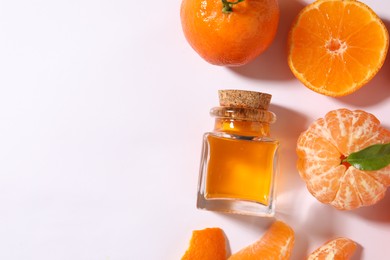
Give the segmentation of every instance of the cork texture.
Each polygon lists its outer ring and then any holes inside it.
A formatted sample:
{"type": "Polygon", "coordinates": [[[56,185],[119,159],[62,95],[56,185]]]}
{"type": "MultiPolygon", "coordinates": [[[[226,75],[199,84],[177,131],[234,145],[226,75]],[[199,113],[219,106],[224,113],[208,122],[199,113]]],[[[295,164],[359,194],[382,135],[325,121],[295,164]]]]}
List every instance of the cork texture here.
{"type": "Polygon", "coordinates": [[[218,92],[219,96],[219,100],[220,106],[229,107],[251,108],[256,109],[268,110],[272,95],[265,93],[253,91],[237,90],[219,90],[218,92]]]}

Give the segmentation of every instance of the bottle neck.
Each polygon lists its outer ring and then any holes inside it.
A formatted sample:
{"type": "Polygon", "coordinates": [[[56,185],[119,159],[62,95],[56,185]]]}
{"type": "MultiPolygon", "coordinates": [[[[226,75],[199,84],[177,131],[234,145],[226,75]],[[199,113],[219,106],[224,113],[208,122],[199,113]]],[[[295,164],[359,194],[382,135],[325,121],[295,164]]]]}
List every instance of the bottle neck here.
{"type": "Polygon", "coordinates": [[[269,137],[270,133],[270,127],[269,123],[263,122],[243,120],[238,120],[226,118],[215,118],[214,132],[221,132],[231,134],[246,136],[250,136],[269,137]]]}
{"type": "Polygon", "coordinates": [[[274,123],[276,119],[275,114],[269,111],[265,110],[255,109],[249,108],[227,107],[215,107],[210,110],[210,115],[215,118],[214,132],[222,132],[230,134],[240,135],[245,136],[251,136],[268,137],[270,134],[270,124],[274,123]]]}

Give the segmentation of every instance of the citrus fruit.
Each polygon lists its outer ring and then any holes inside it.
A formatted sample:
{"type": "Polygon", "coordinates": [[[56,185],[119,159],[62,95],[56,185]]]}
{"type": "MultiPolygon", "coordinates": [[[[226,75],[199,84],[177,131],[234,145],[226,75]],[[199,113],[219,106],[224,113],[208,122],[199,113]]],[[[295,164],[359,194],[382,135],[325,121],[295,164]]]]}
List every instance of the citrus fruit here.
{"type": "Polygon", "coordinates": [[[181,9],[180,13],[183,32],[187,40],[194,50],[204,59],[210,63],[215,65],[232,66],[238,66],[247,63],[263,52],[272,42],[277,30],[279,19],[279,8],[277,0],[237,0],[236,2],[225,0],[182,0],[181,9]]]}
{"type": "Polygon", "coordinates": [[[340,237],[329,241],[317,249],[309,255],[308,260],[324,260],[328,259],[341,260],[348,260],[354,253],[357,247],[355,242],[347,238],[340,237]]]}
{"type": "Polygon", "coordinates": [[[259,240],[252,244],[242,249],[228,258],[228,260],[255,260],[259,259],[266,260],[270,260],[279,259],[277,260],[289,259],[292,251],[295,239],[294,235],[294,231],[288,225],[281,221],[275,221],[263,236],[259,240]]]}
{"type": "Polygon", "coordinates": [[[226,260],[227,256],[226,249],[226,241],[225,236],[221,228],[207,228],[202,230],[193,230],[192,236],[189,247],[182,258],[182,260],[226,260]]]}
{"type": "Polygon", "coordinates": [[[328,96],[343,96],[354,92],[372,79],[382,66],[387,54],[389,43],[389,36],[386,27],[379,17],[366,5],[356,0],[318,0],[307,6],[299,13],[290,30],[288,41],[288,64],[294,75],[309,89],[328,96]]]}
{"type": "Polygon", "coordinates": [[[321,118],[312,123],[307,130],[300,135],[297,142],[297,152],[298,158],[297,167],[300,175],[306,183],[308,189],[313,196],[323,203],[330,204],[338,209],[344,210],[348,210],[364,206],[373,205],[383,198],[388,186],[390,186],[390,165],[378,170],[367,171],[358,169],[348,163],[344,163],[343,159],[354,153],[374,144],[384,144],[390,142],[390,132],[381,126],[379,120],[373,115],[367,112],[360,110],[351,111],[347,109],[337,109],[327,113],[324,118],[321,118]]]}

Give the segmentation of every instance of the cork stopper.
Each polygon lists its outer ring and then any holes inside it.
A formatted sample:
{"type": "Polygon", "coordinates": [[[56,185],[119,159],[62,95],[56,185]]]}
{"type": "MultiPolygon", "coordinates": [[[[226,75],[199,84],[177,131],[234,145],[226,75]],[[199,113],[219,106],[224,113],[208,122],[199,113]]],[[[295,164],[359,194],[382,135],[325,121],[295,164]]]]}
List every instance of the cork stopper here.
{"type": "Polygon", "coordinates": [[[218,92],[219,96],[219,100],[220,106],[227,107],[248,108],[255,109],[268,110],[272,95],[265,93],[257,92],[253,91],[237,90],[219,90],[218,92]]]}

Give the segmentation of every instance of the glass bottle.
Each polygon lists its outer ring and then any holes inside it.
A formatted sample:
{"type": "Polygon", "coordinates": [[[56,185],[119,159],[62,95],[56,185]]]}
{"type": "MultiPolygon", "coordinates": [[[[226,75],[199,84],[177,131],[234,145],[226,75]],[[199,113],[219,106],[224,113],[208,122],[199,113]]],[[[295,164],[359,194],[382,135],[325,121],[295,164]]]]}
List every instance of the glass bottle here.
{"type": "Polygon", "coordinates": [[[275,177],[277,170],[277,153],[279,142],[270,137],[270,124],[275,122],[276,118],[275,114],[269,111],[268,108],[271,98],[270,94],[251,91],[235,90],[219,90],[219,96],[220,106],[212,108],[210,113],[215,119],[214,132],[204,133],[197,200],[197,207],[201,209],[259,216],[273,216],[275,209],[275,177]]]}

